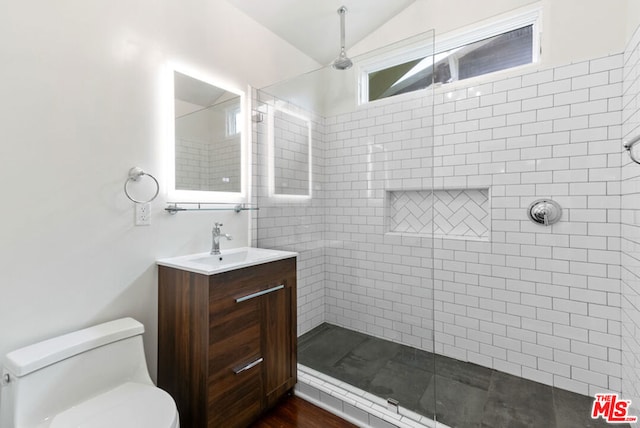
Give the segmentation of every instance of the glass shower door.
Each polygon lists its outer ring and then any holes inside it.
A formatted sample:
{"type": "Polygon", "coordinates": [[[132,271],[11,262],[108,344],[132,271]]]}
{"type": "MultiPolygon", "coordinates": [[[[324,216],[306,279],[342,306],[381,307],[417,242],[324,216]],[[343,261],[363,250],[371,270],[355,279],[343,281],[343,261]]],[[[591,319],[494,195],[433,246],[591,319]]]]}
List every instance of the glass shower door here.
{"type": "Polygon", "coordinates": [[[346,388],[355,395],[377,400],[378,404],[418,420],[433,419],[435,410],[435,385],[433,269],[433,158],[434,142],[433,31],[355,58],[351,70],[338,71],[327,67],[254,92],[254,157],[253,198],[259,209],[254,221],[255,246],[298,251],[298,309],[299,363],[346,388]],[[416,58],[404,61],[401,68],[374,71],[371,67],[391,59],[400,51],[416,58]],[[361,93],[363,87],[385,96],[371,102],[361,93]]]}

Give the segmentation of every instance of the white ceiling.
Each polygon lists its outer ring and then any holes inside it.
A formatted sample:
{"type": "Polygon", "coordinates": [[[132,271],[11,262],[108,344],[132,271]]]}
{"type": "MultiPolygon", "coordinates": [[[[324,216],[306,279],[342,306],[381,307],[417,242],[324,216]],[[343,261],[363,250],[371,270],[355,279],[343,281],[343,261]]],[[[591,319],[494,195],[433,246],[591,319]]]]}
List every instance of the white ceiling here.
{"type": "Polygon", "coordinates": [[[175,98],[202,107],[207,107],[212,105],[225,94],[227,94],[226,90],[217,87],[188,76],[176,71],[174,74],[174,88],[175,98]]]}
{"type": "Polygon", "coordinates": [[[350,48],[414,2],[416,0],[265,0],[261,1],[251,0],[227,0],[232,4],[258,22],[312,58],[324,65],[331,63],[338,56],[340,49],[340,19],[337,11],[340,6],[346,6],[348,11],[345,17],[346,22],[345,26],[347,55],[350,48]]]}

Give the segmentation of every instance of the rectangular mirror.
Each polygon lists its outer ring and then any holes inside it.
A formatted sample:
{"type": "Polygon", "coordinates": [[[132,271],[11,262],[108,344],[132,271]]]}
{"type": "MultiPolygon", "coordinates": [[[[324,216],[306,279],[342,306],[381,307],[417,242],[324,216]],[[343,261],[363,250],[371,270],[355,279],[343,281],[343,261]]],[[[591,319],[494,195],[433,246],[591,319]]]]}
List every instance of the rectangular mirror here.
{"type": "Polygon", "coordinates": [[[311,152],[312,146],[312,131],[310,118],[298,113],[276,106],[273,113],[270,117],[271,136],[270,141],[270,192],[272,196],[295,197],[310,198],[312,190],[311,152]]]}
{"type": "Polygon", "coordinates": [[[169,162],[170,177],[169,198],[170,202],[243,202],[245,194],[245,174],[244,95],[241,91],[231,90],[184,73],[173,70],[173,113],[174,135],[169,162]]]}

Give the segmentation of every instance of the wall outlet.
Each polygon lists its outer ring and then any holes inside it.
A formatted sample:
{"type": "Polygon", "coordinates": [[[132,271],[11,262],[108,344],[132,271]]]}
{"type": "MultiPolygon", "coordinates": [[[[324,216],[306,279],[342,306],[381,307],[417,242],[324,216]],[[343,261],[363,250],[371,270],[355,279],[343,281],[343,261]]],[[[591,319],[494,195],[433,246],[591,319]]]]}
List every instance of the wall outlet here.
{"type": "Polygon", "coordinates": [[[150,203],[135,203],[135,226],[150,225],[151,223],[151,212],[150,203]]]}

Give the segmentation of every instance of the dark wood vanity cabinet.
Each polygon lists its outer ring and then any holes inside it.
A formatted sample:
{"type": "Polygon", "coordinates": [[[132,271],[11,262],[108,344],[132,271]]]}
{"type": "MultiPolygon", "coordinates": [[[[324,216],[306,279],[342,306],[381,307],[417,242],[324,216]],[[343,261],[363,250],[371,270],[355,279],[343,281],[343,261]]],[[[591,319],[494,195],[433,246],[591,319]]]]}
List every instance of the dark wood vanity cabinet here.
{"type": "Polygon", "coordinates": [[[295,386],[297,373],[296,302],[296,259],[295,257],[208,276],[159,265],[158,364],[158,386],[169,392],[177,403],[181,427],[191,428],[206,427],[246,427],[295,386]]]}

